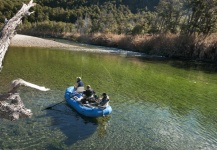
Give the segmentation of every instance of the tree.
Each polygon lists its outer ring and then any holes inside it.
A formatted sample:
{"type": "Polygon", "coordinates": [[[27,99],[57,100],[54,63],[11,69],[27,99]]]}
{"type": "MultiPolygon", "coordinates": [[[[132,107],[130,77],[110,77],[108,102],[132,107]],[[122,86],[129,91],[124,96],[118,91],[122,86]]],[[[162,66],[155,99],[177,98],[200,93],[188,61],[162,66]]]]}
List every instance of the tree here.
{"type": "Polygon", "coordinates": [[[162,33],[169,32],[176,33],[179,27],[181,17],[181,13],[183,8],[183,0],[161,0],[156,8],[157,13],[157,17],[158,21],[157,22],[159,30],[162,33]]]}
{"type": "Polygon", "coordinates": [[[186,7],[190,9],[190,14],[188,18],[189,18],[187,24],[186,32],[189,34],[198,33],[208,34],[214,30],[217,24],[217,0],[209,0],[205,1],[197,0],[186,0],[185,2],[188,7],[186,7]]]}

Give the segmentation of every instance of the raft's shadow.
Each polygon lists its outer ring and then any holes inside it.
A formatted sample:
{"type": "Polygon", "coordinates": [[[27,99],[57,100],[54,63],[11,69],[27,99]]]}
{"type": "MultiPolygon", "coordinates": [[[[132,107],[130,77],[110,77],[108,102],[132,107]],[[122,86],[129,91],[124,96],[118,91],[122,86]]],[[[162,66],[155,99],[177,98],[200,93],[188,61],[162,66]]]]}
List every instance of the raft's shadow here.
{"type": "MultiPolygon", "coordinates": [[[[50,109],[44,110],[46,111],[46,115],[39,117],[51,117],[52,119],[52,125],[53,126],[49,127],[51,131],[52,130],[60,129],[63,134],[68,138],[64,140],[64,143],[68,146],[69,146],[76,142],[80,140],[83,140],[89,137],[95,132],[96,132],[98,125],[98,121],[96,118],[92,118],[86,117],[77,113],[76,111],[72,109],[65,103],[62,103],[50,109]]],[[[51,145],[46,148],[48,149],[54,149],[56,148],[51,145]]],[[[108,121],[108,118],[107,120],[104,121],[108,121]]]]}

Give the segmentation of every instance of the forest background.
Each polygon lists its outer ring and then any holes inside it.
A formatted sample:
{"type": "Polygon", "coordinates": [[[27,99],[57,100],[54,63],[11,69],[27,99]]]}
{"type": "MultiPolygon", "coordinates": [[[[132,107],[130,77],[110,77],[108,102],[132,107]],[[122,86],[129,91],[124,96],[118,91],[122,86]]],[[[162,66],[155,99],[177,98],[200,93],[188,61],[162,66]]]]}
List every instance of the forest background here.
{"type": "MultiPolygon", "coordinates": [[[[173,58],[177,58],[217,62],[217,0],[132,0],[73,0],[33,0],[37,3],[36,7],[31,8],[35,13],[23,19],[23,24],[18,28],[17,33],[43,37],[49,37],[64,38],[83,43],[105,46],[140,52],[151,55],[158,55],[173,58]]],[[[21,7],[23,2],[28,4],[29,0],[0,0],[0,26],[3,27],[7,20],[13,17],[21,7]]]]}

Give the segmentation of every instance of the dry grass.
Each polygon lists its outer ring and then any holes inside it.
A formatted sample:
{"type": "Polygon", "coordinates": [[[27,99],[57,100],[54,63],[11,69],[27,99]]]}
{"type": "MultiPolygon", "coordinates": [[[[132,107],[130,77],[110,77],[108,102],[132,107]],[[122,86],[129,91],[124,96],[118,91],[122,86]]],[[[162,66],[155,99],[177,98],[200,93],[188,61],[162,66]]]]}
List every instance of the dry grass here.
{"type": "Polygon", "coordinates": [[[126,50],[141,52],[152,55],[159,55],[169,57],[181,58],[196,59],[202,60],[217,61],[217,32],[207,36],[201,36],[203,35],[197,36],[191,36],[175,34],[167,34],[149,35],[151,34],[133,36],[129,35],[124,35],[110,34],[112,33],[106,34],[99,33],[91,34],[87,34],[83,35],[76,33],[61,33],[53,35],[53,33],[39,33],[35,34],[31,33],[26,33],[26,34],[38,36],[48,36],[68,39],[79,42],[96,45],[102,46],[113,47],[126,50]]]}
{"type": "Polygon", "coordinates": [[[146,35],[138,36],[140,35],[134,36],[123,35],[111,34],[106,34],[96,33],[98,34],[82,35],[78,35],[80,34],[72,35],[73,39],[77,39],[77,41],[85,43],[97,45],[110,47],[114,47],[127,50],[141,52],[148,54],[156,55],[160,55],[170,57],[185,58],[205,60],[217,61],[217,33],[206,36],[192,36],[173,34],[146,35]]]}

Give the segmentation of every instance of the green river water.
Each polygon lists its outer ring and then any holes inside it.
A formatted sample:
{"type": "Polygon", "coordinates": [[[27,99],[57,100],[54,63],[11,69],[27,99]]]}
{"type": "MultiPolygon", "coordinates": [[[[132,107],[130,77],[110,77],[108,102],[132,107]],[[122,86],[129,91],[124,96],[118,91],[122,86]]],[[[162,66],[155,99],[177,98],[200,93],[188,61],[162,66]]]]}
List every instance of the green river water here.
{"type": "Polygon", "coordinates": [[[26,87],[21,87],[19,91],[21,97],[26,107],[32,110],[33,114],[32,118],[26,119],[22,119],[12,122],[4,119],[0,119],[0,149],[6,150],[9,149],[17,150],[22,149],[45,149],[52,150],[97,149],[101,150],[134,149],[142,150],[146,149],[169,150],[192,150],[203,149],[212,150],[217,149],[217,67],[212,64],[207,64],[191,62],[162,60],[154,60],[110,54],[81,52],[76,52],[65,50],[46,49],[38,48],[15,48],[10,47],[3,62],[4,67],[0,74],[0,92],[6,92],[9,88],[9,84],[13,79],[21,78],[32,83],[52,89],[47,92],[42,92],[26,87]],[[65,103],[61,103],[52,109],[42,111],[42,109],[55,104],[64,100],[64,93],[66,88],[74,84],[77,76],[81,76],[85,84],[90,84],[99,96],[103,92],[108,93],[111,100],[110,104],[113,109],[112,115],[102,118],[88,118],[80,115],[65,103]]]}

